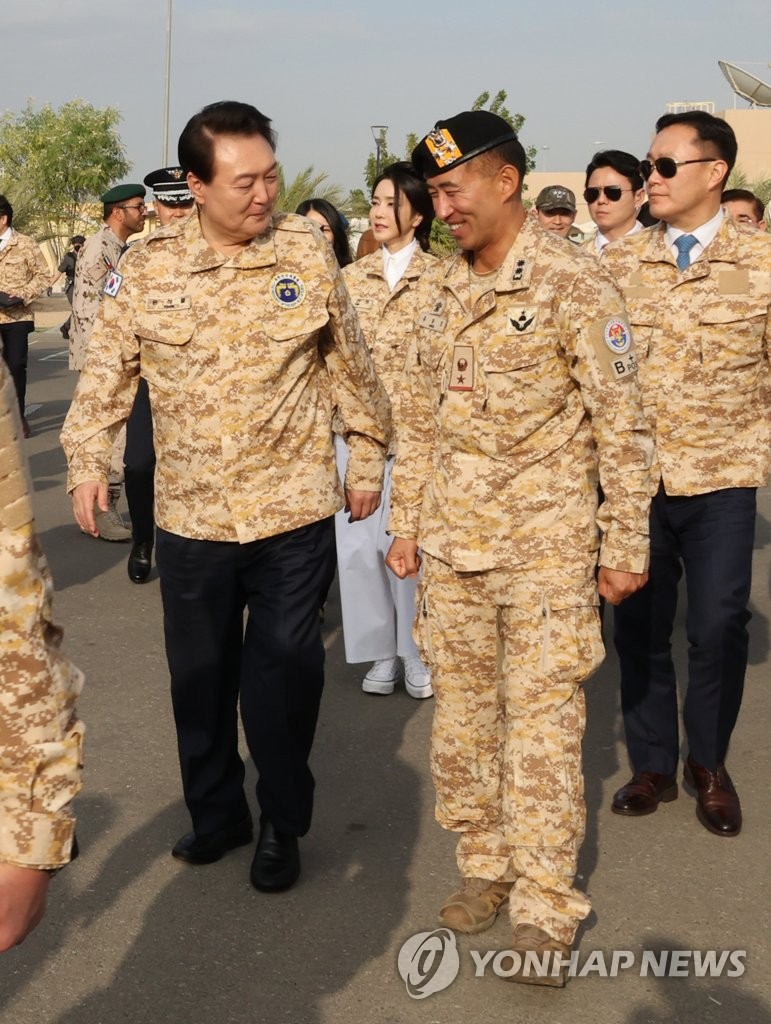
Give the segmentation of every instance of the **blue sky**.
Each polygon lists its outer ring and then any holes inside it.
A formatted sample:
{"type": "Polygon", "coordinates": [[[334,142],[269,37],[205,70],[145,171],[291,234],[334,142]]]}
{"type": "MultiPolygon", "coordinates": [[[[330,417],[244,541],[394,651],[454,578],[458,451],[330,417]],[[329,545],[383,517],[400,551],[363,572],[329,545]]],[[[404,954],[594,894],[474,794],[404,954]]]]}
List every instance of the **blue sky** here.
{"type": "MultiPolygon", "coordinates": [[[[767,0],[740,0],[727,6],[710,0],[651,0],[644,4],[555,1],[529,4],[488,0],[460,4],[452,0],[390,0],[389,4],[344,0],[277,2],[262,0],[174,0],[170,124],[170,162],[176,161],[176,138],[188,117],[207,102],[228,98],[250,101],[272,118],[279,135],[279,156],[290,177],[310,164],[346,189],[362,186],[362,167],[374,145],[369,125],[388,124],[388,149],[401,154],[408,131],[427,132],[436,120],[467,108],[480,91],[506,89],[509,109],[526,115],[522,141],[539,149],[538,168],[553,171],[582,168],[598,147],[624,148],[640,155],[647,149],[654,122],[669,100],[713,100],[718,110],[733,106],[733,95],[716,62],[728,59],[771,81],[771,15],[767,0]]],[[[120,131],[137,179],[162,162],[167,0],[134,0],[129,4],[75,0],[4,0],[0,109],[20,110],[28,99],[57,106],[75,97],[122,112],[120,131]]]]}

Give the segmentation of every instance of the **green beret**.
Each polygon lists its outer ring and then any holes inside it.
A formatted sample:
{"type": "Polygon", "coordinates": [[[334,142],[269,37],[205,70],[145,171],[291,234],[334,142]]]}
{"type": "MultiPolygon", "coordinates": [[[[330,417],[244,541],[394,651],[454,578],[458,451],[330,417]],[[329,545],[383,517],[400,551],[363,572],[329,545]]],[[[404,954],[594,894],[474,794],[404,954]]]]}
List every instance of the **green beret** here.
{"type": "Polygon", "coordinates": [[[107,191],[100,197],[100,201],[105,204],[123,202],[135,197],[144,197],[146,194],[146,189],[142,184],[132,183],[126,183],[115,186],[107,191]]]}
{"type": "Polygon", "coordinates": [[[517,140],[517,134],[506,120],[488,110],[464,111],[450,119],[437,121],[434,130],[424,137],[412,152],[412,162],[425,178],[431,178],[506,142],[517,140]]]}

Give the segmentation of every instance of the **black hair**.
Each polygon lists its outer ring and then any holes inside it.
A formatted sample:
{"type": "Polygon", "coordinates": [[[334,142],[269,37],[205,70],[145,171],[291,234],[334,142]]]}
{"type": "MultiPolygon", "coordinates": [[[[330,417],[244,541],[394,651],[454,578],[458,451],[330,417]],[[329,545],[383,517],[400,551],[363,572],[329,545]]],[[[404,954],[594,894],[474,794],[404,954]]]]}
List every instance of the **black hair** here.
{"type": "Polygon", "coordinates": [[[711,144],[717,151],[720,158],[726,162],[728,168],[724,180],[728,177],[735,164],[738,146],[735,134],[731,126],[724,120],[704,111],[693,110],[675,114],[667,114],[660,117],[656,123],[656,134],[673,125],[686,125],[693,128],[701,142],[711,144]]]}
{"type": "Polygon", "coordinates": [[[12,224],[13,218],[13,209],[11,204],[5,195],[0,195],[0,217],[7,217],[9,228],[12,224]]]}
{"type": "Polygon", "coordinates": [[[585,187],[588,186],[590,177],[595,170],[605,167],[609,167],[628,180],[634,191],[642,189],[644,184],[639,161],[634,155],[618,150],[606,150],[595,153],[586,168],[585,187]]]}
{"type": "Polygon", "coordinates": [[[753,193],[747,189],[736,188],[723,191],[721,198],[721,203],[736,201],[745,201],[752,204],[756,220],[762,221],[764,217],[764,207],[762,201],[753,193]]]}
{"type": "Polygon", "coordinates": [[[296,214],[306,216],[309,211],[314,211],[323,216],[332,231],[333,236],[332,243],[334,252],[340,267],[344,267],[353,262],[347,230],[347,222],[342,214],[327,200],[323,198],[311,198],[300,203],[295,211],[296,214]]]}
{"type": "Polygon", "coordinates": [[[392,182],[394,189],[394,215],[397,227],[401,234],[402,230],[399,213],[400,198],[403,193],[415,212],[421,216],[422,220],[415,230],[415,238],[423,251],[429,250],[429,239],[434,216],[433,204],[428,191],[428,186],[413,164],[407,161],[398,161],[385,168],[374,180],[372,190],[373,195],[378,185],[385,180],[392,182]]]}
{"type": "Polygon", "coordinates": [[[191,172],[204,183],[211,183],[214,171],[214,138],[218,136],[262,136],[275,152],[277,136],[270,126],[271,120],[250,104],[234,101],[220,101],[206,106],[189,120],[180,136],[178,144],[178,160],[185,173],[191,172]]]}
{"type": "Polygon", "coordinates": [[[514,138],[479,155],[473,160],[490,173],[497,171],[500,166],[513,165],[518,172],[520,180],[520,190],[527,170],[527,159],[525,151],[518,138],[514,138]]]}

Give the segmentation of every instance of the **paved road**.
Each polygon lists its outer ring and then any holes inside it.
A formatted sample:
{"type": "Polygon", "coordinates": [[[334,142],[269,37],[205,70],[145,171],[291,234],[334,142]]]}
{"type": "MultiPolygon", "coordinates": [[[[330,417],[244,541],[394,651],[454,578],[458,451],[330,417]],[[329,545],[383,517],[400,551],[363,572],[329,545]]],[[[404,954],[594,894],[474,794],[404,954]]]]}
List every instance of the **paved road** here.
{"type": "Polygon", "coordinates": [[[754,587],[751,659],[744,707],[729,764],[743,799],[746,827],[737,839],[722,840],[708,834],[695,820],[693,799],[686,794],[648,818],[628,821],[609,813],[609,796],[628,776],[620,729],[615,663],[612,657],[588,686],[589,724],[585,747],[589,825],[579,870],[596,908],[582,936],[580,967],[592,951],[630,950],[636,963],[612,979],[593,972],[558,991],[507,985],[491,972],[476,978],[470,951],[506,949],[510,933],[504,920],[484,935],[460,941],[460,974],[447,989],[419,1001],[409,996],[397,970],[397,953],[408,936],[435,928],[435,910],[456,882],[452,840],[434,822],[427,756],[432,708],[399,692],[389,698],[367,697],[358,690],[359,671],[343,661],[338,600],[333,590],[327,616],[328,681],[314,756],[318,798],[313,830],[302,843],[303,877],[291,892],[276,896],[259,895],[248,885],[249,847],[236,851],[218,864],[194,870],[171,859],[168,849],[189,824],[180,796],[162,636],[158,580],[136,587],[125,576],[127,548],[82,537],[71,522],[58,434],[74,383],[59,334],[53,330],[35,334],[30,367],[31,439],[27,443],[35,483],[38,521],[57,585],[56,613],[65,626],[67,649],[88,676],[80,710],[88,725],[86,787],[77,807],[82,858],[53,882],[48,917],[26,944],[0,961],[0,1021],[4,1024],[185,1024],[283,1022],[298,1024],[506,1021],[533,1024],[714,1024],[768,1024],[771,1018],[769,973],[769,647],[771,496],[761,494],[754,587]],[[643,950],[747,950],[746,971],[741,977],[641,977],[643,950]]]}

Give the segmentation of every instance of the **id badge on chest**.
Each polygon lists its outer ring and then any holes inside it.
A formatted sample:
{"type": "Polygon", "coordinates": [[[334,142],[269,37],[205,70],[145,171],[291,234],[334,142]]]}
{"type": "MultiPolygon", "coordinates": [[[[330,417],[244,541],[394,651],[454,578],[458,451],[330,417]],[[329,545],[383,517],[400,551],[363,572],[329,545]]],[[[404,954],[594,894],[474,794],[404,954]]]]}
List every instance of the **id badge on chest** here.
{"type": "Polygon", "coordinates": [[[461,392],[474,390],[474,376],[475,372],[474,353],[474,347],[466,345],[455,345],[453,351],[451,377],[448,390],[461,392]]]}

